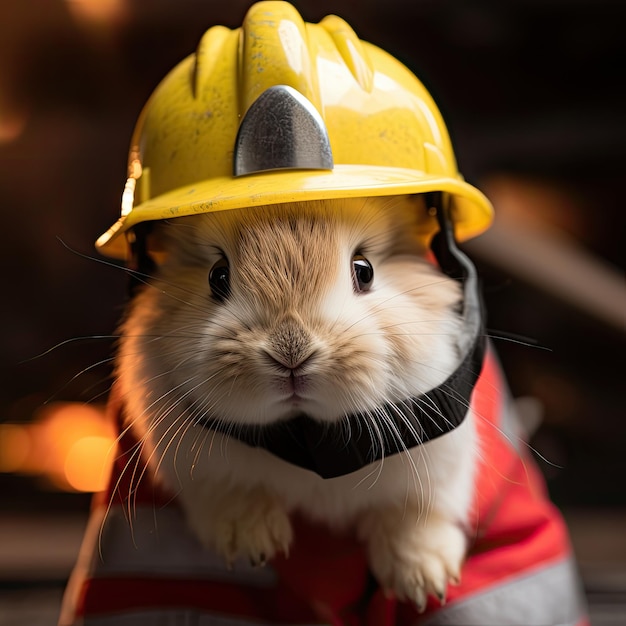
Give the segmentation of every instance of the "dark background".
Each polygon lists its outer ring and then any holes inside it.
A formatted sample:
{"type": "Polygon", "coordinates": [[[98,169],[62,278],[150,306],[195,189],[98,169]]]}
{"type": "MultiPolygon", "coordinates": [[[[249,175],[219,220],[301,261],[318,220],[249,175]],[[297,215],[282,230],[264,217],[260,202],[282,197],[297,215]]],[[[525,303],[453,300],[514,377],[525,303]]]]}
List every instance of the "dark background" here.
{"type": "MultiPolygon", "coordinates": [[[[107,388],[113,340],[78,340],[37,356],[67,339],[111,334],[125,302],[126,279],[122,271],[80,255],[95,257],[93,242],[116,218],[125,177],[128,142],[142,105],[164,74],[194,49],[205,28],[217,23],[239,27],[249,1],[105,0],[90,2],[51,0],[2,0],[0,7],[0,204],[3,218],[0,388],[0,421],[27,424],[47,399],[101,401],[107,388]],[[101,9],[87,18],[82,7],[101,9]]],[[[623,195],[626,135],[624,80],[626,3],[606,0],[386,0],[301,0],[293,2],[306,20],[316,22],[330,12],[344,17],[361,37],[397,55],[426,84],[445,116],[464,177],[490,194],[497,212],[513,197],[531,217],[552,231],[566,234],[578,254],[610,265],[624,283],[624,220],[623,195]]],[[[623,397],[626,310],[617,323],[565,298],[528,275],[510,269],[505,260],[482,254],[480,238],[471,248],[483,276],[490,331],[526,336],[548,350],[495,340],[515,394],[538,397],[545,412],[531,443],[550,463],[539,460],[553,498],[562,510],[611,516],[626,511],[626,424],[623,397]]],[[[39,478],[0,473],[0,513],[87,512],[89,495],[54,491],[39,478]]],[[[594,286],[580,282],[581,294],[594,286]]],[[[533,239],[525,242],[532,257],[533,239]]]]}

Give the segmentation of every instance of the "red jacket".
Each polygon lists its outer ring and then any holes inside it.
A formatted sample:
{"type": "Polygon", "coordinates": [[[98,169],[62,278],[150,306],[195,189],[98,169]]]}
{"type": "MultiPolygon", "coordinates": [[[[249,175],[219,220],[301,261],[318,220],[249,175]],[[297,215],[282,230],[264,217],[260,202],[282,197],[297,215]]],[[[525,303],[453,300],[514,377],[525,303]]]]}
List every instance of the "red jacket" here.
{"type": "MultiPolygon", "coordinates": [[[[228,571],[217,557],[203,550],[187,528],[175,500],[158,491],[149,481],[147,473],[128,499],[132,472],[122,471],[130,459],[134,467],[136,446],[128,435],[122,437],[121,450],[113,471],[109,494],[97,496],[81,554],[66,593],[60,622],[61,626],[96,626],[265,626],[269,625],[386,626],[548,626],[587,626],[584,603],[563,519],[547,497],[543,480],[522,441],[494,357],[489,353],[472,399],[482,445],[481,465],[476,486],[476,503],[469,554],[462,572],[461,585],[449,587],[446,606],[431,598],[425,613],[419,614],[414,607],[386,598],[370,574],[362,546],[351,536],[339,536],[299,519],[294,519],[294,543],[289,558],[277,558],[264,568],[254,568],[243,562],[228,571]]],[[[143,469],[138,464],[134,481],[143,469]]]]}

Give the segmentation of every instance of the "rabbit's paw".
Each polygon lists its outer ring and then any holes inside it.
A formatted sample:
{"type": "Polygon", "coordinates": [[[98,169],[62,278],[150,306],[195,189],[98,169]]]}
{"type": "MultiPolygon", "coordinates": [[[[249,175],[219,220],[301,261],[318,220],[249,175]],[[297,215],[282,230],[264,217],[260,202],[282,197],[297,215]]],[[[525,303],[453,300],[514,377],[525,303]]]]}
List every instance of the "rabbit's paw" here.
{"type": "Polygon", "coordinates": [[[392,594],[400,600],[413,602],[421,612],[426,608],[428,594],[432,594],[445,604],[448,583],[458,584],[466,548],[466,538],[459,526],[432,513],[427,520],[412,523],[405,519],[393,521],[390,517],[385,515],[378,519],[370,520],[364,527],[363,535],[367,542],[370,566],[374,574],[387,593],[392,594]]]}
{"type": "Polygon", "coordinates": [[[229,567],[240,557],[248,559],[253,565],[263,565],[280,552],[287,554],[292,540],[292,528],[287,512],[273,496],[261,489],[243,490],[232,489],[220,498],[212,498],[210,507],[193,508],[189,516],[189,522],[204,545],[215,550],[224,557],[229,567]]]}

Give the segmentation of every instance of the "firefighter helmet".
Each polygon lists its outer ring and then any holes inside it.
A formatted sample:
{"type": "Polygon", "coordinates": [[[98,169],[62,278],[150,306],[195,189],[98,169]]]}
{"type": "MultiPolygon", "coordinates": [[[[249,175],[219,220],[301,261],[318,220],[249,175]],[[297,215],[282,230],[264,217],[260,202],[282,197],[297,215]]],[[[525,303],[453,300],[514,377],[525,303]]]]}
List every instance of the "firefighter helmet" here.
{"type": "MultiPolygon", "coordinates": [[[[129,161],[129,175],[122,199],[122,216],[96,243],[104,254],[122,258],[126,256],[125,238],[120,236],[138,223],[198,213],[301,200],[393,195],[440,191],[448,194],[457,240],[464,240],[485,231],[492,219],[492,208],[486,197],[459,174],[449,136],[439,111],[423,84],[400,62],[375,46],[360,40],[346,22],[332,14],[317,24],[305,23],[296,10],[287,2],[267,1],[252,5],[239,29],[214,26],[203,35],[196,52],[181,62],[160,83],[142,111],[132,139],[129,161]]],[[[424,215],[423,232],[425,239],[438,230],[435,218],[424,215]]]]}

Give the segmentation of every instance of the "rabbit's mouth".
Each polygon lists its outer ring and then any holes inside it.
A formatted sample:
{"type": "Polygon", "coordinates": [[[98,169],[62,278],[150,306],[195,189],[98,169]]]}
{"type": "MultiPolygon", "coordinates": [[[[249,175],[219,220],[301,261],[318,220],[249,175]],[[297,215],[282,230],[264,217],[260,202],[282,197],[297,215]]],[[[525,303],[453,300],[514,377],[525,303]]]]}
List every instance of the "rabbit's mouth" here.
{"type": "MultiPolygon", "coordinates": [[[[320,422],[303,413],[268,425],[234,425],[223,420],[208,418],[201,423],[204,427],[229,435],[252,447],[259,447],[292,464],[314,472],[324,478],[333,478],[354,472],[369,464],[425,443],[451,432],[463,422],[469,410],[472,393],[482,367],[486,343],[484,334],[480,333],[458,368],[441,385],[418,397],[406,399],[403,403],[388,403],[369,411],[350,415],[335,423],[320,422]]],[[[293,393],[293,400],[296,405],[298,395],[293,393]]]]}

